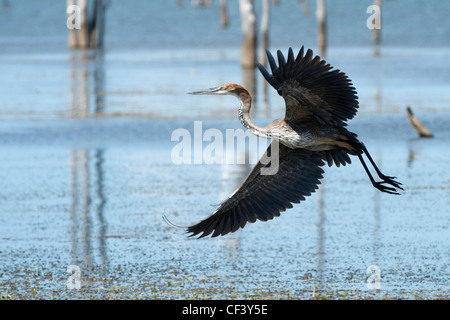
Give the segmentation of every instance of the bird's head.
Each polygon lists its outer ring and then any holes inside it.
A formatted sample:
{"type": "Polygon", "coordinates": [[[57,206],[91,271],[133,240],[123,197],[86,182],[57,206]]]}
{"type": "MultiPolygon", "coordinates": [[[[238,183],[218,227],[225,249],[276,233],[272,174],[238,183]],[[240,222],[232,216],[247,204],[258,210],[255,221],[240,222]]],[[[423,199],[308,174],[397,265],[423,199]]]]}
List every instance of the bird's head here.
{"type": "Polygon", "coordinates": [[[236,96],[240,95],[243,91],[247,92],[243,87],[237,84],[229,83],[221,86],[208,89],[191,92],[189,92],[189,94],[198,95],[236,95],[236,96]]]}

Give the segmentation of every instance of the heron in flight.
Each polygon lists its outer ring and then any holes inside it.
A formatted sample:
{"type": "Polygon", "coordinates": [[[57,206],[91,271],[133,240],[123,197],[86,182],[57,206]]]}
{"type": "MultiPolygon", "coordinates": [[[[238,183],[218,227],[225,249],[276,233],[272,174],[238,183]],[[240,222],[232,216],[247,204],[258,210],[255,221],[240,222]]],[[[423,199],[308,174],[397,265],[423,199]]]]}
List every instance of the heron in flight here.
{"type": "Polygon", "coordinates": [[[251,96],[245,88],[237,84],[225,84],[218,87],[190,93],[197,95],[233,95],[240,100],[239,118],[243,126],[249,131],[258,136],[273,140],[263,157],[271,156],[275,138],[278,142],[278,171],[274,175],[261,175],[261,170],[271,165],[260,160],[242,183],[228,199],[224,201],[212,215],[197,224],[187,227],[187,231],[193,236],[205,237],[212,233],[212,237],[228,234],[244,227],[247,222],[253,223],[257,220],[268,221],[282,212],[303,200],[317,189],[324,172],[321,167],[326,164],[339,166],[351,163],[349,155],[357,156],[362,164],[373,186],[383,192],[397,195],[399,189],[403,190],[396,178],[384,175],[376,165],[365,146],[354,133],[346,129],[346,120],[353,118],[357,112],[358,102],[355,89],[346,74],[328,64],[309,49],[305,53],[303,46],[295,58],[292,48],[288,51],[287,62],[281,51],[277,51],[278,65],[270,52],[266,51],[272,74],[257,62],[257,66],[264,77],[285,101],[286,111],[284,119],[278,119],[272,122],[266,127],[259,127],[250,120],[251,96]],[[367,157],[381,181],[375,181],[363,157],[363,153],[367,157]]]}

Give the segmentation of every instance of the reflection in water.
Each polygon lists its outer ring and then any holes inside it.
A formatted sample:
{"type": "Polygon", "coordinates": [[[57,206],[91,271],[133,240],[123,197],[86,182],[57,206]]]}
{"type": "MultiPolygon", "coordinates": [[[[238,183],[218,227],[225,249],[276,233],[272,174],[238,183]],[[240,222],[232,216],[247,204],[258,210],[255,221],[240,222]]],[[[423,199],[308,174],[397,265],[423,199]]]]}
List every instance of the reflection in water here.
{"type": "MultiPolygon", "coordinates": [[[[381,49],[379,45],[377,43],[373,48],[373,53],[374,57],[378,57],[381,56],[381,49]]],[[[373,29],[376,30],[378,29],[373,29]]]]}
{"type": "MultiPolygon", "coordinates": [[[[71,236],[72,248],[72,255],[76,257],[76,253],[78,252],[77,243],[77,238],[76,238],[78,227],[78,220],[76,214],[78,210],[78,178],[77,170],[78,164],[78,156],[75,151],[71,151],[71,193],[72,203],[70,209],[70,213],[72,225],[72,232],[71,236]]],[[[73,259],[76,264],[78,259],[73,259]]]]}
{"type": "MultiPolygon", "coordinates": [[[[380,192],[374,188],[374,217],[373,240],[373,260],[371,264],[379,265],[379,249],[381,245],[380,238],[380,226],[381,222],[380,209],[380,192]]],[[[378,168],[382,169],[382,160],[380,152],[377,152],[375,160],[378,168]]]]}
{"type": "Polygon", "coordinates": [[[106,251],[106,240],[107,225],[104,215],[104,209],[106,202],[103,183],[104,178],[103,167],[104,158],[103,155],[103,150],[95,150],[93,158],[88,150],[71,150],[71,191],[72,203],[70,208],[71,230],[71,241],[72,263],[81,267],[79,268],[89,269],[95,266],[99,266],[102,274],[106,273],[108,269],[108,261],[106,251]],[[94,238],[99,240],[98,245],[93,243],[94,238]],[[96,247],[99,251],[97,256],[94,252],[96,247]],[[98,256],[99,261],[94,260],[98,256]]]}
{"type": "Polygon", "coordinates": [[[83,203],[81,211],[82,215],[82,236],[83,250],[82,255],[84,258],[86,265],[91,266],[92,264],[91,248],[90,243],[90,238],[91,220],[89,216],[90,207],[91,203],[89,177],[90,179],[89,164],[89,155],[87,150],[81,150],[81,168],[83,176],[83,180],[81,184],[82,188],[81,194],[83,203]]]}
{"type": "Polygon", "coordinates": [[[318,235],[317,246],[317,259],[318,263],[317,270],[317,279],[319,284],[322,285],[323,272],[325,252],[324,243],[325,238],[324,233],[325,220],[324,207],[324,180],[322,180],[320,187],[317,192],[318,192],[317,199],[318,197],[318,203],[317,208],[318,216],[317,231],[318,235]]]}
{"type": "Polygon", "coordinates": [[[421,152],[420,151],[420,142],[424,140],[425,139],[429,139],[426,137],[417,137],[408,140],[408,156],[407,165],[410,169],[414,161],[416,161],[421,152]]]}
{"type": "Polygon", "coordinates": [[[375,94],[374,98],[375,102],[376,113],[382,113],[382,90],[380,86],[378,85],[377,85],[375,94]]]}
{"type": "Polygon", "coordinates": [[[410,168],[412,164],[417,158],[418,152],[413,149],[409,148],[408,156],[407,167],[410,168]]]}
{"type": "MultiPolygon", "coordinates": [[[[103,165],[104,159],[103,150],[99,149],[94,151],[83,149],[81,150],[71,150],[70,154],[71,164],[71,191],[72,203],[70,209],[70,216],[72,224],[71,233],[71,240],[72,264],[78,265],[83,270],[89,270],[95,266],[100,269],[100,274],[104,275],[109,270],[106,248],[106,238],[107,224],[103,214],[106,202],[103,183],[104,179],[103,165]],[[93,243],[94,238],[99,240],[98,244],[93,243]],[[98,247],[98,255],[94,252],[98,247]],[[99,257],[99,261],[94,260],[99,257]]],[[[70,59],[71,70],[70,75],[70,107],[69,114],[71,118],[84,118],[104,113],[104,77],[103,50],[73,50],[70,59]]]]}
{"type": "Polygon", "coordinates": [[[107,271],[108,262],[106,252],[106,242],[105,240],[107,228],[106,220],[104,218],[104,209],[106,202],[104,191],[104,183],[103,185],[104,177],[103,167],[104,159],[103,150],[96,150],[95,155],[96,162],[95,163],[95,167],[97,178],[97,183],[96,192],[99,203],[97,207],[97,217],[99,225],[99,251],[101,259],[102,259],[101,264],[104,268],[105,273],[107,271]]]}
{"type": "Polygon", "coordinates": [[[84,118],[89,117],[91,112],[95,115],[99,115],[104,113],[104,53],[100,48],[96,50],[72,50],[70,58],[70,64],[71,68],[70,75],[70,97],[69,116],[72,118],[84,118]],[[93,103],[93,110],[90,109],[93,103]]]}

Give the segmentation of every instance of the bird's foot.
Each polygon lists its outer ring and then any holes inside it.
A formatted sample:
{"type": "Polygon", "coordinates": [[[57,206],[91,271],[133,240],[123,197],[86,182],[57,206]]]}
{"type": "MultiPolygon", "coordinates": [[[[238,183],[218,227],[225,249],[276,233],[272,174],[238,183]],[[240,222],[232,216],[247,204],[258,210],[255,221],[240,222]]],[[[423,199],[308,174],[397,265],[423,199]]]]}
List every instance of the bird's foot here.
{"type": "Polygon", "coordinates": [[[389,183],[385,181],[380,181],[382,182],[375,182],[374,181],[373,186],[383,192],[385,192],[391,194],[395,194],[399,195],[396,188],[386,186],[384,183],[389,183]]]}
{"type": "Polygon", "coordinates": [[[397,191],[399,190],[405,190],[400,186],[403,185],[399,182],[395,181],[396,177],[392,177],[383,175],[380,175],[380,177],[383,181],[373,183],[374,187],[380,190],[380,191],[392,194],[397,194],[397,195],[401,194],[397,191]],[[390,186],[385,185],[385,184],[389,184],[390,186]]]}
{"type": "Polygon", "coordinates": [[[395,181],[396,177],[393,177],[382,175],[380,177],[383,181],[384,182],[391,185],[396,188],[401,190],[405,190],[401,187],[402,183],[395,181]]]}

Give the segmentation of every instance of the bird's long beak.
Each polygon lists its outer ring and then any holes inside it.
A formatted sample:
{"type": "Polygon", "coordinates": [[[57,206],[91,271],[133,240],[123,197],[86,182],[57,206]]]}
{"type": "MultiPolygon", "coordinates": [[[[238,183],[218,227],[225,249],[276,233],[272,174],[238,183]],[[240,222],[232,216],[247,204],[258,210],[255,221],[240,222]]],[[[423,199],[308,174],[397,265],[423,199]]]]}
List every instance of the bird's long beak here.
{"type": "Polygon", "coordinates": [[[213,88],[202,90],[190,92],[187,94],[198,95],[208,95],[221,94],[225,93],[222,87],[217,87],[213,88]]]}

